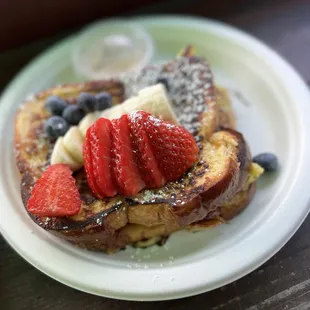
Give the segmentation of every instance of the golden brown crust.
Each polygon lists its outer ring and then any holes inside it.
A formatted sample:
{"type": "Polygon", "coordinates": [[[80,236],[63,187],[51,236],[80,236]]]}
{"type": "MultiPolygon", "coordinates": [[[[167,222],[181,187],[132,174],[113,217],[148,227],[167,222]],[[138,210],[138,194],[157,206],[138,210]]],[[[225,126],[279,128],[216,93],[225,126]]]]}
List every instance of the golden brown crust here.
{"type": "Polygon", "coordinates": [[[232,218],[236,216],[246,208],[254,196],[256,189],[256,183],[251,183],[247,190],[244,190],[237,193],[232,201],[220,207],[219,210],[221,218],[222,218],[227,221],[232,219],[232,218]]]}
{"type": "Polygon", "coordinates": [[[219,225],[228,221],[232,219],[245,209],[251,201],[256,191],[256,187],[255,183],[251,183],[248,188],[240,191],[236,194],[230,202],[226,203],[222,206],[218,207],[213,213],[208,215],[210,217],[198,222],[192,224],[188,226],[188,230],[193,232],[205,230],[205,229],[219,225]]]}

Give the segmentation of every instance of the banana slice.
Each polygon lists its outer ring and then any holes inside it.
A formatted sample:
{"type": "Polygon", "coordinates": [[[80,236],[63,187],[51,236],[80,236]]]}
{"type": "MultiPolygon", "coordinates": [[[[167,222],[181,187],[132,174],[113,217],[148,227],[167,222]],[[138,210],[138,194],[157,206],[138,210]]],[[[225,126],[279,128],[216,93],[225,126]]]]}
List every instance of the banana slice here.
{"type": "Polygon", "coordinates": [[[119,104],[115,106],[106,110],[101,113],[101,117],[104,117],[112,120],[118,118],[124,114],[126,114],[125,110],[123,109],[123,105],[125,104],[119,104]]]}
{"type": "Polygon", "coordinates": [[[100,117],[100,112],[93,112],[88,114],[80,121],[78,126],[81,133],[84,138],[86,136],[86,132],[89,127],[100,117]]]}
{"type": "Polygon", "coordinates": [[[82,135],[78,126],[72,126],[65,135],[63,139],[63,143],[64,147],[74,160],[74,161],[83,166],[83,145],[84,139],[82,135]]]}
{"type": "Polygon", "coordinates": [[[156,85],[144,88],[139,93],[137,97],[130,98],[120,105],[115,106],[109,109],[104,111],[101,115],[103,117],[110,118],[108,119],[118,118],[122,115],[134,111],[142,110],[151,114],[166,121],[169,121],[174,123],[178,123],[176,116],[172,108],[166,93],[164,86],[161,84],[156,84],[156,85]]]}
{"type": "Polygon", "coordinates": [[[83,163],[82,165],[76,162],[67,151],[64,146],[64,139],[63,137],[59,137],[55,143],[51,158],[51,164],[62,163],[68,165],[73,171],[77,170],[83,166],[83,163]]]}
{"type": "Polygon", "coordinates": [[[166,93],[165,87],[161,84],[157,84],[154,86],[148,87],[143,89],[139,91],[138,97],[140,100],[139,109],[150,113],[155,116],[165,121],[169,121],[174,123],[178,123],[176,116],[172,108],[166,93]]]}

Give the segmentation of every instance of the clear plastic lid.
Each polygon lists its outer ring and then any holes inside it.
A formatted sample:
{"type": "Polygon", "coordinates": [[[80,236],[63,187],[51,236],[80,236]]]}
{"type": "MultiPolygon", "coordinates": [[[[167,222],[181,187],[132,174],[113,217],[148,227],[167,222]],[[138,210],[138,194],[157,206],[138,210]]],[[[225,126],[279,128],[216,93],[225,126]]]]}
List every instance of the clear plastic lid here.
{"type": "Polygon", "coordinates": [[[125,19],[117,19],[108,21],[94,23],[87,27],[78,34],[72,51],[73,66],[78,75],[88,79],[103,79],[110,78],[138,70],[145,66],[153,56],[153,42],[151,37],[144,28],[136,24],[125,19]]]}

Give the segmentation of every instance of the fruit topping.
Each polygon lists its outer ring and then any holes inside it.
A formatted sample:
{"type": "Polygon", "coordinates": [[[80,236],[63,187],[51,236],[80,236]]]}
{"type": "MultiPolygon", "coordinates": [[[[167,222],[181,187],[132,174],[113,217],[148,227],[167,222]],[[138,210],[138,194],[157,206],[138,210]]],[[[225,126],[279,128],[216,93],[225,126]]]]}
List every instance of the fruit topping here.
{"type": "Polygon", "coordinates": [[[176,180],[182,176],[198,159],[199,150],[194,138],[185,128],[159,119],[144,111],[134,111],[111,121],[104,118],[98,119],[87,131],[84,146],[84,163],[89,185],[94,194],[99,198],[115,196],[116,192],[125,196],[133,196],[144,188],[161,188],[166,182],[176,180]]]}
{"type": "Polygon", "coordinates": [[[79,108],[80,108],[86,113],[88,113],[96,111],[102,111],[112,106],[112,96],[108,93],[104,92],[100,92],[96,96],[89,93],[81,93],[78,98],[77,100],[78,104],[77,104],[79,108]]]}
{"type": "Polygon", "coordinates": [[[69,105],[69,106],[65,108],[62,115],[65,120],[70,124],[73,125],[77,125],[82,119],[85,115],[85,112],[76,105],[69,105]]]}
{"type": "Polygon", "coordinates": [[[30,199],[28,200],[27,209],[30,213],[35,215],[52,217],[53,216],[69,216],[77,214],[80,210],[81,202],[79,193],[73,177],[70,168],[63,164],[56,164],[48,167],[48,169],[44,172],[42,176],[36,183],[31,193],[30,199]]]}
{"type": "Polygon", "coordinates": [[[164,177],[160,170],[153,152],[151,147],[150,140],[144,128],[144,119],[141,113],[132,113],[130,116],[130,126],[133,148],[135,150],[136,160],[141,176],[145,183],[147,188],[158,188],[163,186],[166,182],[164,177]]]}
{"type": "Polygon", "coordinates": [[[131,122],[139,122],[142,126],[150,142],[150,144],[160,170],[163,174],[167,182],[168,181],[172,181],[177,179],[183,175],[198,159],[199,150],[193,136],[184,128],[161,120],[143,111],[131,112],[131,122]]]}
{"type": "Polygon", "coordinates": [[[124,106],[127,101],[126,100],[123,104],[119,104],[115,106],[102,112],[101,116],[106,118],[110,119],[110,120],[119,118],[120,117],[124,114],[126,114],[126,112],[124,110],[124,106]]]}
{"type": "Polygon", "coordinates": [[[130,196],[134,195],[144,188],[145,184],[141,178],[137,165],[135,161],[135,155],[132,148],[131,140],[130,135],[129,120],[128,115],[124,114],[120,119],[112,120],[113,129],[112,132],[112,166],[115,184],[119,193],[125,196],[130,196]]]}
{"type": "MultiPolygon", "coordinates": [[[[130,98],[123,103],[115,105],[111,108],[107,109],[102,112],[97,111],[86,114],[77,126],[72,126],[65,136],[63,141],[64,147],[67,151],[67,154],[54,154],[57,152],[62,151],[63,148],[59,148],[54,147],[52,154],[52,160],[61,160],[60,163],[65,163],[64,158],[69,158],[68,165],[77,169],[81,168],[83,164],[81,161],[81,152],[87,129],[101,116],[111,120],[116,119],[127,113],[134,111],[142,110],[148,112],[161,119],[175,123],[177,123],[177,120],[171,105],[167,96],[163,85],[159,84],[153,86],[147,87],[139,91],[138,96],[130,98]],[[77,134],[79,129],[81,136],[77,134]],[[72,161],[76,163],[72,166],[72,161]]],[[[153,186],[157,186],[157,184],[162,184],[161,177],[157,173],[157,176],[150,176],[151,179],[155,177],[157,181],[154,180],[153,186]]],[[[106,93],[101,93],[96,96],[96,98],[102,96],[102,98],[111,96],[106,93]]],[[[143,156],[149,156],[148,153],[143,156]]],[[[57,164],[57,161],[52,162],[57,164]]],[[[149,184],[151,183],[147,182],[145,183],[149,184]]],[[[151,187],[152,185],[147,185],[151,187]]]]}
{"type": "Polygon", "coordinates": [[[144,88],[139,91],[139,95],[140,101],[139,105],[135,108],[128,111],[129,112],[141,110],[149,113],[163,120],[171,122],[177,124],[178,122],[175,114],[164,87],[162,84],[156,84],[156,85],[149,87],[144,88]]]}
{"type": "Polygon", "coordinates": [[[77,106],[81,109],[86,113],[94,112],[96,110],[97,100],[95,96],[89,93],[86,93],[84,92],[80,94],[77,100],[77,106]]]}
{"type": "Polygon", "coordinates": [[[123,104],[114,106],[112,108],[105,110],[102,114],[102,116],[111,119],[118,118],[127,113],[140,110],[148,112],[155,116],[164,120],[174,122],[172,123],[177,123],[177,120],[166,93],[165,89],[162,84],[157,84],[143,89],[139,91],[138,96],[127,99],[123,104]]]}
{"type": "Polygon", "coordinates": [[[264,170],[268,172],[272,172],[277,170],[279,165],[278,163],[278,159],[276,155],[271,153],[262,153],[257,155],[253,158],[253,162],[254,162],[260,165],[264,170]]]}
{"type": "Polygon", "coordinates": [[[52,116],[46,120],[44,124],[44,130],[48,137],[53,138],[57,138],[65,135],[69,128],[69,125],[65,119],[59,116],[52,116]]]}
{"type": "Polygon", "coordinates": [[[92,164],[93,174],[97,184],[104,196],[108,197],[112,197],[116,194],[116,190],[112,180],[111,169],[111,165],[112,133],[112,125],[110,121],[101,117],[93,126],[90,131],[90,140],[92,152],[92,164]]]}
{"type": "Polygon", "coordinates": [[[156,83],[159,83],[164,85],[167,91],[168,91],[170,90],[168,82],[169,81],[165,78],[159,77],[156,81],[156,83]]]}
{"type": "Polygon", "coordinates": [[[57,96],[52,96],[48,97],[45,103],[45,106],[48,111],[55,115],[62,115],[63,110],[68,106],[67,102],[63,99],[57,96]]]}
{"type": "Polygon", "coordinates": [[[92,112],[94,113],[89,113],[79,122],[78,127],[83,137],[83,141],[86,135],[87,130],[100,116],[100,112],[92,112]]]}
{"type": "Polygon", "coordinates": [[[63,138],[63,143],[66,150],[71,156],[74,160],[76,162],[81,165],[83,165],[83,145],[84,139],[81,134],[79,128],[76,126],[72,126],[63,138]]]}
{"type": "MultiPolygon", "coordinates": [[[[86,138],[83,147],[84,166],[87,177],[88,184],[91,190],[97,197],[101,199],[105,197],[104,196],[99,187],[97,184],[94,174],[92,158],[91,136],[91,134],[92,127],[91,127],[87,130],[86,134],[86,138]]],[[[95,149],[94,147],[94,151],[95,153],[95,149]]]]}
{"type": "Polygon", "coordinates": [[[81,168],[83,165],[76,161],[67,150],[67,149],[64,144],[64,139],[63,137],[59,137],[56,142],[54,146],[53,153],[52,153],[50,161],[52,165],[58,163],[65,164],[73,170],[77,170],[81,168]]]}
{"type": "Polygon", "coordinates": [[[102,111],[106,109],[111,107],[112,105],[112,97],[109,93],[103,92],[102,92],[96,95],[97,102],[96,109],[98,111],[102,111]]]}

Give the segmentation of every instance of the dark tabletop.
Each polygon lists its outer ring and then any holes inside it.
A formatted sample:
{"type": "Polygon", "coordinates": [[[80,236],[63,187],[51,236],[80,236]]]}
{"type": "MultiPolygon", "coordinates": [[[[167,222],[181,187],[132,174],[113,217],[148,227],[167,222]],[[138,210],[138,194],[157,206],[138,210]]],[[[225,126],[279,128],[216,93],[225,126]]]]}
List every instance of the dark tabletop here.
{"type": "MultiPolygon", "coordinates": [[[[6,310],[39,309],[66,309],[71,310],[102,309],[111,310],[174,309],[253,310],[265,309],[276,310],[284,309],[305,310],[310,308],[310,218],[309,216],[290,241],[284,246],[282,250],[257,270],[245,277],[233,283],[219,289],[194,297],[172,301],[147,303],[119,301],[94,296],[74,290],[55,281],[38,271],[16,254],[0,235],[0,309],[6,310]]],[[[246,4],[217,16],[222,20],[247,31],[269,44],[293,64],[307,81],[310,81],[310,1],[304,0],[285,0],[281,1],[244,1],[246,4]]],[[[0,91],[16,71],[20,69],[27,61],[57,39],[53,38],[25,47],[21,49],[0,54],[0,91]]],[[[181,12],[205,16],[209,16],[204,0],[193,4],[183,3],[181,12]]],[[[177,11],[168,8],[167,12],[177,11]]],[[[165,7],[158,9],[166,11],[165,7]]]]}

